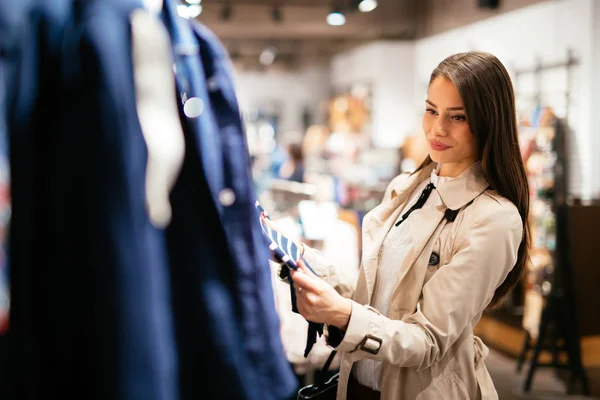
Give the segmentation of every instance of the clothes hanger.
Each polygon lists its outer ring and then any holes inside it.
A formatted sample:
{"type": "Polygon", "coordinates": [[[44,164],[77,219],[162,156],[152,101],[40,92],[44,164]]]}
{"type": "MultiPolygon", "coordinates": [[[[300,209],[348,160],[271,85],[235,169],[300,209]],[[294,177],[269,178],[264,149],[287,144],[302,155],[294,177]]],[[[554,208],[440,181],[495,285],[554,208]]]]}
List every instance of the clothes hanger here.
{"type": "Polygon", "coordinates": [[[131,16],[132,53],[137,112],[143,136],[146,143],[148,154],[146,169],[146,205],[150,221],[158,228],[165,228],[170,222],[172,213],[169,196],[182,167],[185,154],[185,141],[175,94],[175,78],[173,74],[172,50],[168,32],[158,17],[162,11],[163,0],[142,0],[146,9],[137,9],[131,16]]]}
{"type": "Polygon", "coordinates": [[[147,11],[156,16],[161,14],[163,7],[163,1],[165,0],[143,0],[144,7],[145,7],[147,11]]]}

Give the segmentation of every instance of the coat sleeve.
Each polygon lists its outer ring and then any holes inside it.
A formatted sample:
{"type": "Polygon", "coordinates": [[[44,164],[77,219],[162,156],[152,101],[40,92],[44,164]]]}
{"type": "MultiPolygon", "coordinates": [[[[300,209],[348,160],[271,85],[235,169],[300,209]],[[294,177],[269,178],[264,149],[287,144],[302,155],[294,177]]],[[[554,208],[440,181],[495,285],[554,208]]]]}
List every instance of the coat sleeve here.
{"type": "Polygon", "coordinates": [[[503,206],[486,217],[476,219],[459,243],[450,262],[441,267],[423,287],[422,299],[418,304],[415,312],[403,321],[386,318],[370,307],[353,302],[351,317],[345,334],[329,326],[329,343],[339,351],[350,353],[355,361],[364,358],[377,360],[401,367],[426,369],[442,358],[472,321],[487,307],[497,289],[515,264],[523,230],[521,218],[515,206],[503,206]]]}

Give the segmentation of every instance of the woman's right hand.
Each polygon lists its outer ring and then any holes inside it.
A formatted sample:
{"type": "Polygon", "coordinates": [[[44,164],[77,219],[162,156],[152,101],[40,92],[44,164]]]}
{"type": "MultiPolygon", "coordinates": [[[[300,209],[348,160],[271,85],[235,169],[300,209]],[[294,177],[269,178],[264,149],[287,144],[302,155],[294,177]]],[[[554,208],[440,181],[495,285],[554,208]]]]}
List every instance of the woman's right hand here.
{"type": "Polygon", "coordinates": [[[300,313],[306,320],[318,323],[323,323],[334,326],[345,332],[352,312],[352,301],[343,297],[331,286],[326,282],[311,272],[306,266],[303,260],[298,260],[298,265],[299,269],[291,272],[295,285],[297,306],[300,313]]]}
{"type": "MultiPolygon", "coordinates": [[[[315,272],[317,276],[335,289],[339,293],[343,296],[349,298],[353,295],[357,280],[358,274],[358,268],[339,268],[334,265],[321,253],[299,242],[294,242],[298,247],[303,258],[306,262],[305,266],[310,265],[310,269],[315,272]]],[[[281,232],[273,221],[269,219],[264,214],[260,216],[265,225],[278,232],[281,232]]]]}

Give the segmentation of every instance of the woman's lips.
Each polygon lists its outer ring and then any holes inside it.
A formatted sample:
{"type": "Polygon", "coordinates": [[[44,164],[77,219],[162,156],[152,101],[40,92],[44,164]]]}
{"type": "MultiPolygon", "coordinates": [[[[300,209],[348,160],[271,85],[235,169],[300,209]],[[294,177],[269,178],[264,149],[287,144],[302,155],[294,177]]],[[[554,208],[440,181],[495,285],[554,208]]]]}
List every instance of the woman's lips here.
{"type": "Polygon", "coordinates": [[[438,151],[444,151],[452,147],[437,141],[431,141],[430,144],[430,146],[433,150],[438,151]]]}

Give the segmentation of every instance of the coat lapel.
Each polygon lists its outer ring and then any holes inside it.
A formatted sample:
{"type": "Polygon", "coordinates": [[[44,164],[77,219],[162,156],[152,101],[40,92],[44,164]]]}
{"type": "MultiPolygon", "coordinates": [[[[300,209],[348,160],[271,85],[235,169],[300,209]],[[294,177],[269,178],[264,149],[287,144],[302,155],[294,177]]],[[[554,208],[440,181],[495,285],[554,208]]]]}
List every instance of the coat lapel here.
{"type": "Polygon", "coordinates": [[[483,192],[488,187],[480,167],[480,163],[476,163],[463,173],[461,177],[447,182],[437,189],[444,204],[435,208],[426,208],[415,211],[411,216],[409,226],[412,242],[412,248],[409,254],[402,263],[397,283],[391,298],[390,315],[391,319],[400,319],[403,313],[411,313],[419,300],[431,253],[438,238],[447,222],[444,218],[446,209],[458,210],[483,192]]]}
{"type": "Polygon", "coordinates": [[[403,264],[397,284],[400,284],[410,268],[419,257],[424,249],[434,236],[434,233],[444,218],[444,211],[447,209],[443,206],[438,206],[440,207],[417,210],[411,216],[409,227],[411,233],[412,247],[410,254],[404,259],[403,264]]]}
{"type": "MultiPolygon", "coordinates": [[[[417,304],[427,267],[430,254],[437,238],[445,225],[444,214],[447,208],[458,210],[486,189],[487,183],[481,171],[480,163],[476,163],[460,177],[441,186],[438,191],[444,205],[434,208],[419,209],[411,214],[410,221],[412,248],[400,267],[398,281],[393,293],[390,317],[397,320],[404,308],[412,308],[417,304]]],[[[410,197],[419,184],[428,179],[437,165],[432,163],[422,170],[390,187],[389,194],[380,205],[365,216],[363,223],[363,252],[360,282],[366,286],[367,303],[371,304],[372,297],[377,275],[378,265],[383,241],[402,211],[410,197]]],[[[357,290],[355,294],[364,303],[364,290],[361,284],[361,291],[357,290]]]]}
{"type": "Polygon", "coordinates": [[[384,238],[401,211],[403,200],[399,197],[390,201],[383,203],[366,216],[363,226],[363,266],[362,271],[365,277],[367,289],[367,302],[370,304],[376,279],[377,265],[384,238]]]}
{"type": "Polygon", "coordinates": [[[403,261],[399,273],[399,277],[389,302],[394,306],[390,308],[390,318],[395,319],[399,319],[402,312],[411,312],[413,307],[417,304],[426,272],[431,251],[440,233],[445,225],[444,214],[446,207],[440,206],[438,207],[414,211],[410,218],[410,225],[411,237],[413,242],[411,250],[407,257],[403,261]]]}

